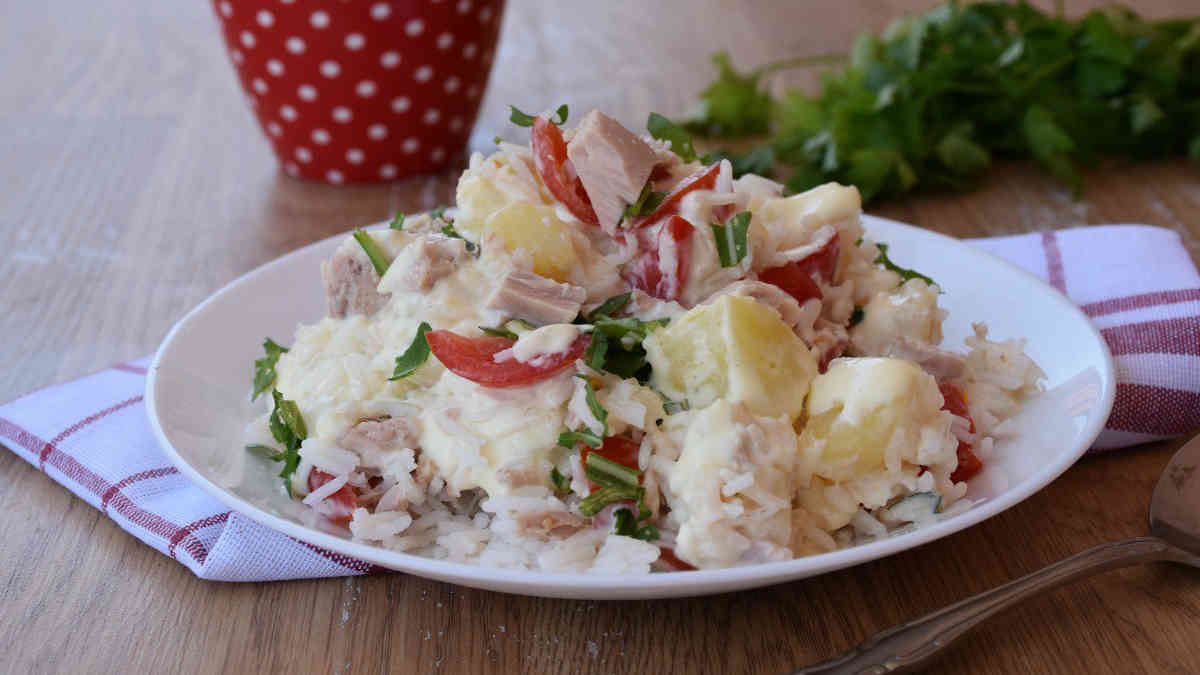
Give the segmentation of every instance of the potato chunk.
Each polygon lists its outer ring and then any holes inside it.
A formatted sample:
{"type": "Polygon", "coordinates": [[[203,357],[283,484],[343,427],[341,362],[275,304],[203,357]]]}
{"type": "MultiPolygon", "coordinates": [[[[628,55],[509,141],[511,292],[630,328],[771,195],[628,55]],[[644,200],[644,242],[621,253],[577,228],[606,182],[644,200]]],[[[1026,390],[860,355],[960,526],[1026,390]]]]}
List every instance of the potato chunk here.
{"type": "Polygon", "coordinates": [[[579,262],[572,239],[570,227],[558,218],[553,207],[525,201],[512,203],[493,214],[487,221],[484,228],[485,237],[497,237],[503,241],[506,249],[511,252],[523,249],[532,257],[533,271],[542,276],[561,282],[568,282],[573,267],[579,262]]]}
{"type": "Polygon", "coordinates": [[[487,177],[466,172],[457,184],[456,195],[457,213],[454,224],[456,231],[474,241],[480,240],[486,222],[495,213],[515,200],[499,188],[487,177]]]}
{"type": "Polygon", "coordinates": [[[804,344],[773,310],[750,298],[726,295],[709,304],[698,306],[645,339],[647,357],[653,368],[652,383],[670,398],[687,398],[693,408],[702,408],[721,398],[734,402],[745,402],[755,414],[769,416],[787,415],[792,420],[801,412],[809,384],[817,371],[815,359],[804,344]]]}

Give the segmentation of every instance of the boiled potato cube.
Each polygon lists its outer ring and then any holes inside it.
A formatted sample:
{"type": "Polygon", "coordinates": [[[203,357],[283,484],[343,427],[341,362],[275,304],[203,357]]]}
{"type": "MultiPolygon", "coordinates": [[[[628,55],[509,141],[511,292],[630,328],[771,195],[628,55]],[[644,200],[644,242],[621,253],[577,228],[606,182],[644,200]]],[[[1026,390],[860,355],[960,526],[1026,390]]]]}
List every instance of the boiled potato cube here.
{"type": "Polygon", "coordinates": [[[569,279],[572,268],[578,264],[578,259],[571,235],[570,226],[559,219],[553,207],[525,201],[510,203],[487,219],[484,229],[484,237],[496,237],[503,241],[505,248],[512,253],[523,248],[532,258],[534,273],[563,282],[569,279]]]}
{"type": "Polygon", "coordinates": [[[777,249],[789,249],[808,244],[813,232],[822,226],[835,224],[848,219],[857,218],[861,211],[861,198],[857,188],[844,186],[836,183],[828,183],[789,197],[768,200],[761,209],[763,219],[772,235],[777,249]]]}
{"type": "Polygon", "coordinates": [[[476,242],[482,235],[486,221],[495,213],[513,201],[513,198],[500,189],[488,177],[466,172],[457,185],[456,194],[457,213],[454,224],[456,231],[476,242]]]}
{"type": "Polygon", "coordinates": [[[772,310],[750,298],[727,295],[710,304],[697,306],[664,328],[654,332],[643,342],[653,369],[652,383],[671,399],[687,398],[693,408],[701,408],[719,399],[745,402],[755,414],[767,416],[787,415],[791,420],[801,412],[809,384],[817,371],[816,363],[808,348],[772,310]]]}
{"type": "Polygon", "coordinates": [[[833,360],[827,372],[813,379],[807,403],[808,420],[800,436],[801,453],[815,475],[833,481],[843,481],[880,471],[899,472],[903,463],[929,465],[945,463],[952,457],[956,446],[949,432],[949,415],[941,413],[942,398],[935,379],[912,362],[894,358],[845,358],[833,360]]]}

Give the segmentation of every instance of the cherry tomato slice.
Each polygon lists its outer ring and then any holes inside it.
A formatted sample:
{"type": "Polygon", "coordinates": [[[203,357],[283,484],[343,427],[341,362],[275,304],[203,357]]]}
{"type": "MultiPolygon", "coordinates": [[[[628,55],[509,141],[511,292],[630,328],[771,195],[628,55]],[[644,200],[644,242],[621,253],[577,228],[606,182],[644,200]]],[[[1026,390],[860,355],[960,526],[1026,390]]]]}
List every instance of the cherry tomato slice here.
{"type": "Polygon", "coordinates": [[[699,190],[711,190],[715,188],[720,167],[720,163],[714,163],[711,167],[697,172],[685,178],[669,193],[652,213],[637,219],[632,224],[632,228],[641,228],[657,222],[665,217],[676,213],[680,202],[685,195],[691,192],[699,190]]]}
{"type": "Polygon", "coordinates": [[[514,358],[498,362],[494,358],[496,354],[513,346],[515,340],[497,336],[465,337],[447,330],[433,330],[425,334],[433,355],[447,368],[459,376],[487,387],[504,388],[528,385],[548,378],[567,368],[584,354],[590,340],[590,335],[580,335],[565,352],[548,355],[541,363],[522,363],[514,358]]]}
{"type": "Polygon", "coordinates": [[[656,298],[669,301],[677,299],[686,283],[691,253],[690,239],[696,229],[685,219],[674,214],[656,231],[650,228],[635,230],[630,236],[635,236],[639,253],[622,269],[622,277],[633,286],[656,298]],[[673,275],[663,275],[661,250],[668,238],[674,241],[676,249],[676,267],[673,275]]]}
{"type": "Polygon", "coordinates": [[[766,270],[760,274],[760,280],[775,285],[792,296],[801,304],[812,298],[821,299],[822,293],[814,278],[814,274],[827,283],[832,282],[836,275],[840,251],[839,236],[834,236],[826,244],[810,255],[800,260],[791,262],[784,265],[766,270]]]}
{"type": "Polygon", "coordinates": [[[587,224],[598,226],[599,222],[581,181],[571,167],[567,154],[567,146],[560,129],[552,123],[538,116],[534,122],[531,134],[531,147],[537,172],[553,196],[569,210],[579,220],[587,224]]]}
{"type": "Polygon", "coordinates": [[[689,571],[696,570],[697,568],[683,561],[676,556],[672,548],[662,547],[660,550],[660,555],[659,560],[677,571],[689,571]]]}
{"type": "MultiPolygon", "coordinates": [[[[966,395],[960,387],[948,382],[939,382],[939,387],[944,399],[943,409],[948,411],[957,416],[966,418],[970,424],[970,432],[975,433],[975,424],[970,416],[966,400],[966,395]]],[[[981,471],[984,463],[972,452],[970,445],[960,440],[957,449],[958,465],[949,478],[954,482],[961,482],[969,479],[981,471]]]]}
{"type": "MultiPolygon", "coordinates": [[[[344,525],[349,523],[357,506],[357,497],[351,485],[346,484],[322,501],[326,506],[322,511],[330,521],[344,525]]],[[[308,475],[308,487],[310,492],[320,487],[329,481],[334,479],[333,475],[313,468],[308,475]]]]}
{"type": "Polygon", "coordinates": [[[968,480],[973,477],[983,469],[983,462],[975,455],[967,443],[960,441],[957,448],[958,464],[955,470],[950,477],[951,481],[956,482],[960,482],[968,480]]]}

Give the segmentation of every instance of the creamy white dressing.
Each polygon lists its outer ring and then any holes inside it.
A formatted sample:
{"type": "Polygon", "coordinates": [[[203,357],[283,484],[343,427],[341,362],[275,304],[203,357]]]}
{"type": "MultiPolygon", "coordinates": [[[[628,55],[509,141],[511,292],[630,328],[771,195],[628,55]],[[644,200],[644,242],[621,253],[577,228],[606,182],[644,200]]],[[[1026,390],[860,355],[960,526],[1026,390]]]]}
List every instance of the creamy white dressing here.
{"type": "Polygon", "coordinates": [[[580,334],[579,326],[571,324],[553,324],[522,333],[511,348],[511,355],[516,361],[535,365],[551,356],[559,355],[567,352],[580,334]]]}

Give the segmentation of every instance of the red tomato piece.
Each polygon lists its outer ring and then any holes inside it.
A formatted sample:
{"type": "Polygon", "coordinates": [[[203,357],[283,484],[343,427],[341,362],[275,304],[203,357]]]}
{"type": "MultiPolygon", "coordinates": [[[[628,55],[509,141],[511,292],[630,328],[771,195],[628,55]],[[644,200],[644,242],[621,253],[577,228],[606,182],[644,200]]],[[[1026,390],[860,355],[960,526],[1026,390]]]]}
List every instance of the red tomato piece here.
{"type": "Polygon", "coordinates": [[[684,218],[673,214],[656,232],[653,228],[635,230],[632,234],[636,239],[639,252],[622,270],[622,277],[633,286],[654,297],[664,300],[675,300],[686,283],[691,251],[690,241],[695,228],[684,218]],[[676,267],[673,275],[663,275],[661,250],[668,238],[674,241],[676,248],[676,267]]]}
{"type": "Polygon", "coordinates": [[[433,330],[425,334],[433,355],[447,368],[459,376],[487,387],[504,388],[528,385],[548,378],[562,371],[583,356],[590,341],[590,335],[580,335],[565,352],[549,355],[539,364],[518,362],[515,358],[497,362],[494,358],[496,354],[513,346],[515,340],[497,336],[465,337],[447,330],[433,330]]]}
{"type": "Polygon", "coordinates": [[[631,227],[640,228],[655,223],[669,215],[675,214],[682,198],[688,193],[699,190],[711,190],[715,188],[720,166],[720,163],[714,163],[711,167],[697,172],[683,179],[662,201],[655,211],[634,221],[631,227]]]}
{"type": "MultiPolygon", "coordinates": [[[[347,484],[323,500],[325,507],[322,511],[330,521],[344,525],[348,524],[357,505],[357,497],[351,485],[347,484]]],[[[334,478],[335,476],[313,468],[308,475],[308,487],[310,492],[315,490],[334,478]]]]}
{"type": "MultiPolygon", "coordinates": [[[[601,448],[593,449],[583,444],[580,458],[585,467],[589,453],[596,453],[609,460],[638,471],[638,456],[641,445],[627,438],[612,436],[604,438],[601,448]]],[[[591,490],[598,490],[601,486],[589,480],[589,486],[591,490]]],[[[636,500],[626,500],[621,503],[634,504],[636,500]]]]}
{"type": "MultiPolygon", "coordinates": [[[[969,414],[965,392],[958,386],[948,382],[939,382],[939,387],[944,399],[943,409],[948,411],[957,416],[966,418],[970,424],[970,432],[975,433],[975,424],[969,414]]],[[[968,480],[982,470],[983,462],[973,452],[969,444],[960,440],[957,449],[958,465],[950,477],[952,481],[957,482],[968,480]]]]}
{"type": "Polygon", "coordinates": [[[683,561],[676,556],[672,548],[662,547],[660,550],[660,556],[659,560],[672,568],[676,571],[689,571],[696,570],[697,568],[683,561]]]}
{"type": "Polygon", "coordinates": [[[599,222],[582,182],[576,174],[567,155],[567,145],[559,127],[539,116],[534,122],[531,134],[531,147],[537,172],[553,196],[581,221],[588,224],[598,226],[599,222]]]}
{"type": "Polygon", "coordinates": [[[810,255],[800,260],[791,262],[784,265],[766,270],[760,274],[760,280],[775,285],[794,297],[801,304],[812,298],[819,299],[823,296],[813,275],[829,284],[835,279],[840,252],[839,236],[834,236],[826,244],[810,255]]]}

